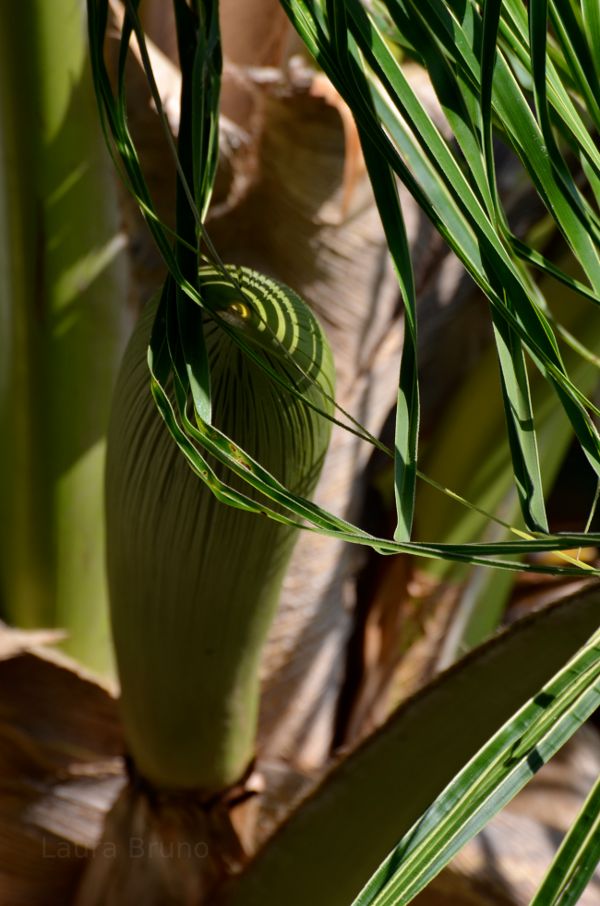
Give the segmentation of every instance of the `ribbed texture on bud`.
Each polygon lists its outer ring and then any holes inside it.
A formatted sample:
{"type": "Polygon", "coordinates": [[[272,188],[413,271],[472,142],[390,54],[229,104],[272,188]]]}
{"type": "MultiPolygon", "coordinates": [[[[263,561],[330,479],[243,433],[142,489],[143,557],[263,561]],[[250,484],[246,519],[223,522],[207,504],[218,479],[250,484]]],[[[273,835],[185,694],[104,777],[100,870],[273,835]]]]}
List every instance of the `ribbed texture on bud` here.
{"type": "MultiPolygon", "coordinates": [[[[258,706],[258,670],[261,651],[275,608],[297,532],[270,519],[221,504],[195,475],[172,440],[151,398],[146,352],[157,303],[148,304],[126,352],[117,386],[109,435],[106,490],[108,566],[113,632],[122,691],[122,714],[129,748],[139,772],[158,788],[198,788],[209,793],[222,790],[240,778],[252,758],[258,706]]],[[[245,354],[215,321],[207,320],[206,339],[212,382],[213,422],[290,489],[306,496],[314,489],[329,440],[330,422],[277,384],[245,354]]],[[[212,271],[202,271],[202,290],[208,302],[283,375],[289,375],[305,396],[327,412],[331,407],[316,385],[333,395],[333,365],[328,345],[307,306],[293,292],[247,269],[231,269],[245,290],[241,301],[212,271]],[[310,378],[299,381],[289,355],[310,378]]],[[[213,463],[218,476],[255,499],[259,495],[225,468],[213,463]]]]}

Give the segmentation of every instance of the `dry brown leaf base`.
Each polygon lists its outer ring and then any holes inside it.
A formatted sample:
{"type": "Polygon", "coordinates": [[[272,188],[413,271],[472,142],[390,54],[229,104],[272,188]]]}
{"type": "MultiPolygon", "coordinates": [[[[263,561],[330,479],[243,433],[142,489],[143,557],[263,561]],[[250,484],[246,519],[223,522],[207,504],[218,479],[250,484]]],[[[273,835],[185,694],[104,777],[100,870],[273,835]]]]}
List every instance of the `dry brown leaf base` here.
{"type": "MultiPolygon", "coordinates": [[[[268,765],[249,777],[243,790],[234,791],[221,803],[201,804],[191,795],[157,795],[138,783],[128,782],[123,755],[124,748],[114,695],[72,663],[39,645],[50,638],[45,634],[0,631],[0,906],[171,906],[200,906],[211,903],[225,876],[243,869],[246,850],[269,835],[305,790],[307,779],[293,776],[282,766],[268,765]]],[[[471,843],[416,901],[424,906],[526,906],[540,881],[560,839],[577,812],[600,767],[600,747],[596,731],[587,728],[471,843]]],[[[593,906],[600,894],[600,883],[595,879],[581,901],[584,906],[593,906]]]]}
{"type": "Polygon", "coordinates": [[[0,906],[65,906],[72,902],[79,880],[102,833],[106,813],[124,785],[123,742],[113,695],[89,676],[80,671],[75,664],[38,645],[44,638],[38,633],[23,633],[2,629],[0,637],[0,906]]]}
{"type": "Polygon", "coordinates": [[[73,906],[124,906],[141,902],[146,906],[194,906],[212,902],[214,893],[226,876],[240,868],[244,855],[230,821],[227,804],[208,808],[189,795],[159,796],[138,786],[127,785],[107,817],[104,832],[86,869],[73,906]]]}

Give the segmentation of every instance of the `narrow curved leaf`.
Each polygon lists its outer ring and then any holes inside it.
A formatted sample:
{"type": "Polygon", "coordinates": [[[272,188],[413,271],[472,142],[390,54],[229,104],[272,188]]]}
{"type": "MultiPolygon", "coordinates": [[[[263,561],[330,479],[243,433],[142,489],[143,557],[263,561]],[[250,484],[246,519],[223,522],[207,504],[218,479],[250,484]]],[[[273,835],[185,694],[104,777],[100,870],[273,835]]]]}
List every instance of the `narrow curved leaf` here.
{"type": "MultiPolygon", "coordinates": [[[[532,700],[599,627],[600,621],[600,596],[596,588],[536,614],[514,625],[511,629],[475,651],[398,709],[381,729],[334,768],[312,795],[306,799],[238,879],[232,881],[223,899],[224,906],[304,906],[348,906],[387,852],[416,822],[457,773],[528,699],[532,700]]],[[[515,747],[513,757],[522,752],[515,747]]]]}

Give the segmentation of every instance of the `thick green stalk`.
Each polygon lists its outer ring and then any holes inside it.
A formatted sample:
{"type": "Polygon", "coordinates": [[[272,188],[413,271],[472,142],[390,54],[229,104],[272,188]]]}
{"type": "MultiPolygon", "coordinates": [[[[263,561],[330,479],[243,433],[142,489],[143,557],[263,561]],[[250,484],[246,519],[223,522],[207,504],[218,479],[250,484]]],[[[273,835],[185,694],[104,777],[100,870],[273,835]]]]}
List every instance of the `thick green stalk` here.
{"type": "MultiPolygon", "coordinates": [[[[504,437],[504,416],[499,395],[496,355],[490,350],[482,358],[445,414],[422,469],[444,486],[460,492],[471,502],[518,528],[523,528],[515,490],[509,449],[504,437]]],[[[475,582],[456,632],[446,640],[444,659],[445,664],[488,637],[500,622],[512,583],[511,577],[482,574],[475,582]]],[[[531,383],[540,458],[546,493],[552,487],[573,436],[573,431],[561,408],[556,405],[552,387],[536,372],[531,383]]],[[[418,525],[420,539],[434,538],[455,543],[463,543],[478,539],[486,529],[487,517],[463,506],[430,487],[423,487],[419,498],[418,525]]],[[[595,350],[600,338],[600,324],[589,317],[588,304],[547,277],[541,281],[541,290],[562,326],[584,340],[589,349],[595,350]]],[[[592,395],[598,384],[599,374],[597,365],[583,358],[571,348],[565,348],[564,359],[568,373],[585,394],[592,395]]],[[[429,572],[447,579],[459,579],[465,575],[464,568],[449,564],[431,562],[426,568],[429,572]]],[[[492,530],[499,539],[510,537],[508,530],[496,525],[492,530]]]]}
{"type": "Polygon", "coordinates": [[[3,8],[0,32],[0,319],[0,423],[3,437],[0,475],[1,537],[0,576],[2,605],[9,620],[26,627],[45,625],[65,627],[69,635],[66,645],[71,654],[104,671],[110,663],[103,543],[102,478],[106,427],[111,390],[128,328],[126,272],[122,242],[119,236],[115,193],[98,125],[88,66],[83,3],[72,0],[26,0],[3,8]]]}
{"type": "MultiPolygon", "coordinates": [[[[129,749],[140,773],[161,788],[196,788],[212,794],[239,780],[253,757],[259,691],[258,678],[259,659],[297,532],[295,528],[222,504],[191,470],[160,418],[150,393],[146,351],[156,304],[151,305],[144,314],[128,348],[118,382],[110,428],[107,473],[108,563],[113,631],[122,691],[122,712],[129,749]]],[[[293,292],[244,268],[231,270],[245,294],[213,272],[201,272],[201,292],[209,307],[221,311],[225,325],[208,318],[205,330],[211,376],[213,423],[293,491],[306,495],[314,488],[329,439],[330,422],[272,379],[235,343],[225,326],[264,358],[288,385],[291,379],[306,398],[322,410],[331,408],[321,389],[331,397],[333,369],[329,348],[311,312],[293,292]]],[[[220,466],[211,463],[220,478],[257,500],[261,497],[220,466]]]]}
{"type": "MultiPolygon", "coordinates": [[[[502,405],[499,391],[498,370],[494,354],[491,350],[484,355],[473,373],[468,375],[460,391],[445,414],[423,463],[423,471],[445,486],[462,494],[471,502],[489,513],[499,511],[514,483],[508,444],[505,438],[502,405]]],[[[487,523],[486,516],[467,508],[431,487],[423,486],[419,503],[418,540],[443,540],[449,543],[466,543],[479,538],[487,523]]],[[[532,378],[532,395],[546,492],[551,486],[574,433],[555,403],[550,386],[535,373],[532,378]]],[[[577,336],[583,336],[589,349],[595,350],[600,336],[600,327],[590,322],[588,305],[550,281],[543,281],[546,295],[554,310],[560,297],[568,297],[569,307],[561,312],[560,323],[577,336]]],[[[569,373],[585,393],[593,393],[598,381],[598,367],[582,358],[571,349],[565,349],[564,358],[569,373]]],[[[517,508],[510,507],[510,511],[498,514],[504,519],[522,528],[517,508]]],[[[441,563],[430,566],[432,570],[447,571],[450,565],[441,563]]]]}

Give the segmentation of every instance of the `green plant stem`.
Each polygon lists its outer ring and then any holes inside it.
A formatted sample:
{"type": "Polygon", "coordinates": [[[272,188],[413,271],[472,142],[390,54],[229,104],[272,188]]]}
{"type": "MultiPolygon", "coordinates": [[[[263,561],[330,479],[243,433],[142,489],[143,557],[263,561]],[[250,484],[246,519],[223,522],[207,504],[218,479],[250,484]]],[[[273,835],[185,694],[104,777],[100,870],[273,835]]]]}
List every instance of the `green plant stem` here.
{"type": "MultiPolygon", "coordinates": [[[[504,418],[498,392],[498,375],[494,352],[490,349],[484,355],[448,408],[424,458],[423,470],[444,486],[460,491],[466,499],[518,528],[523,528],[514,487],[510,451],[504,437],[504,418]]],[[[489,536],[490,528],[485,517],[475,511],[470,511],[425,484],[419,491],[416,525],[421,539],[436,537],[452,543],[463,543],[489,536]]],[[[480,587],[466,606],[462,629],[445,652],[444,663],[448,663],[490,635],[500,622],[513,577],[483,574],[474,582],[480,587]]],[[[540,459],[546,493],[552,487],[573,436],[571,427],[555,400],[550,387],[537,373],[532,376],[532,390],[540,459]]],[[[543,278],[540,289],[553,310],[559,310],[561,324],[578,337],[584,337],[588,348],[595,349],[600,339],[600,324],[589,316],[589,310],[580,298],[550,278],[543,278]]],[[[596,366],[568,347],[563,355],[568,372],[584,393],[591,396],[598,385],[600,372],[596,366]]],[[[448,563],[432,562],[425,566],[426,571],[439,577],[459,581],[465,574],[465,569],[448,563]]],[[[493,527],[496,541],[512,537],[506,529],[493,527]]]]}
{"type": "MultiPolygon", "coordinates": [[[[183,458],[160,417],[151,394],[146,351],[150,340],[155,395],[160,398],[161,412],[174,403],[183,419],[191,396],[198,413],[206,403],[198,382],[185,389],[183,354],[194,355],[198,330],[183,337],[188,347],[177,352],[176,321],[168,312],[169,295],[166,288],[158,312],[154,302],[147,307],[127,349],[117,386],[109,434],[106,487],[109,573],[112,623],[121,685],[121,711],[129,750],[140,774],[157,788],[197,790],[210,797],[239,781],[253,759],[259,698],[260,657],[298,529],[223,502],[223,489],[214,494],[183,458]],[[165,357],[153,342],[165,327],[174,364],[172,380],[161,377],[161,384],[169,386],[171,397],[159,397],[157,382],[165,357]]],[[[299,491],[309,494],[315,486],[329,440],[330,422],[281,387],[245,354],[217,321],[206,319],[206,349],[211,381],[213,427],[232,437],[231,450],[243,445],[299,491]]],[[[298,384],[312,404],[322,403],[321,388],[331,396],[333,366],[328,346],[307,307],[294,293],[246,269],[229,269],[257,308],[252,314],[237,285],[206,269],[200,271],[200,288],[208,305],[218,305],[239,337],[264,347],[277,376],[290,378],[290,360],[305,369],[305,386],[298,384]],[[272,345],[277,325],[280,346],[272,345]]],[[[204,479],[228,482],[229,499],[242,483],[212,458],[203,460],[204,479]]],[[[197,429],[190,421],[187,428],[197,436],[208,429],[199,419],[197,429]]],[[[187,299],[182,314],[201,314],[187,299]]],[[[247,502],[264,506],[267,501],[258,494],[247,502]]]]}
{"type": "Polygon", "coordinates": [[[127,305],[127,277],[123,240],[119,235],[115,187],[98,125],[88,65],[83,4],[72,0],[25,0],[5,12],[0,37],[0,121],[2,144],[0,171],[0,253],[1,259],[0,414],[3,442],[0,488],[2,515],[0,567],[1,597],[7,619],[24,627],[57,626],[67,629],[66,650],[99,671],[107,671],[111,662],[104,567],[102,493],[105,436],[111,392],[130,321],[127,305]]]}

